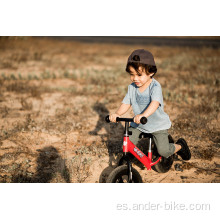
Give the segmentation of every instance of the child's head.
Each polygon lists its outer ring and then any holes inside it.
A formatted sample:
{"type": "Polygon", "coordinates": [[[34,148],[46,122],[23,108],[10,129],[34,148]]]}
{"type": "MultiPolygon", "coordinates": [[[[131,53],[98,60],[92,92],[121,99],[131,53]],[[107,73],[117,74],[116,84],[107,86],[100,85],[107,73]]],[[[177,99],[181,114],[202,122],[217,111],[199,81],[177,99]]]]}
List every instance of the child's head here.
{"type": "Polygon", "coordinates": [[[130,73],[130,67],[133,67],[138,74],[141,69],[141,72],[145,72],[148,76],[149,75],[153,73],[154,73],[151,77],[151,78],[156,74],[157,70],[153,55],[148,51],[143,49],[140,49],[133,51],[131,55],[130,55],[128,59],[126,68],[126,72],[130,73]]]}

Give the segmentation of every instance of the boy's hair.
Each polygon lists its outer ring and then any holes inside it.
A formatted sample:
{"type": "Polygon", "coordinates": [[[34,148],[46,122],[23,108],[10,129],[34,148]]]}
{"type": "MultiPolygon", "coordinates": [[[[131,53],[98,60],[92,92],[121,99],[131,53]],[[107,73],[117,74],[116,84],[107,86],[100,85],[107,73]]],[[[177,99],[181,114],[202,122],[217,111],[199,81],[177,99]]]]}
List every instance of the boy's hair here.
{"type": "Polygon", "coordinates": [[[126,72],[130,73],[130,67],[133,67],[138,74],[140,74],[139,71],[140,66],[143,72],[144,69],[146,73],[148,75],[154,73],[151,77],[151,78],[156,74],[157,70],[153,56],[150,52],[142,49],[138,49],[138,50],[133,51],[131,55],[129,56],[126,68],[126,72]]]}
{"type": "Polygon", "coordinates": [[[146,73],[148,75],[150,75],[151,73],[155,73],[151,76],[151,78],[156,74],[157,70],[156,66],[154,66],[146,64],[139,63],[129,62],[128,64],[127,62],[126,71],[126,72],[131,73],[130,68],[131,67],[133,67],[138,74],[138,75],[140,74],[139,69],[141,66],[143,72],[144,69],[146,73]]]}

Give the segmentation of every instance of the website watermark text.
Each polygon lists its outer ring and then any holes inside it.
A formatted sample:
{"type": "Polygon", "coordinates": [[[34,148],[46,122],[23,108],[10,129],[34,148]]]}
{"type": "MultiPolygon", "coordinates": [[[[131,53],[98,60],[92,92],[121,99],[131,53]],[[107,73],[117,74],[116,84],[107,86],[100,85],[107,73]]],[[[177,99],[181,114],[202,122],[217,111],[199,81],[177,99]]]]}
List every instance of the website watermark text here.
{"type": "Polygon", "coordinates": [[[166,202],[154,203],[150,202],[144,203],[131,203],[133,204],[125,203],[118,203],[116,206],[116,210],[121,211],[131,211],[129,210],[136,211],[162,211],[160,210],[169,211],[210,211],[211,209],[211,205],[208,203],[189,203],[191,204],[184,203],[180,203],[173,201],[169,201],[171,202],[166,202]]]}

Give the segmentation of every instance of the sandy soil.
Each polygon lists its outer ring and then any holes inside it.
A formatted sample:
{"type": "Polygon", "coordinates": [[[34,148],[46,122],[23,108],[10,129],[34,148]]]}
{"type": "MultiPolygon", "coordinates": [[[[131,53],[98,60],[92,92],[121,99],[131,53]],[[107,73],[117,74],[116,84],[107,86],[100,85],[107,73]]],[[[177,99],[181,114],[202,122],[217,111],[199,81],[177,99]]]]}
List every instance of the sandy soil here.
{"type": "MultiPolygon", "coordinates": [[[[125,94],[130,80],[124,69],[128,55],[135,49],[140,48],[148,49],[154,54],[158,68],[158,72],[155,77],[162,85],[165,104],[165,110],[169,115],[172,122],[172,127],[169,132],[176,141],[180,137],[184,137],[188,142],[192,152],[192,158],[189,162],[185,162],[176,157],[173,166],[169,172],[161,174],[134,164],[135,168],[140,172],[144,182],[161,183],[167,182],[172,183],[196,182],[201,183],[220,182],[219,129],[220,116],[219,109],[219,87],[220,49],[211,47],[190,47],[141,45],[94,43],[87,43],[44,38],[16,37],[12,38],[0,38],[0,182],[79,182],[92,183],[99,182],[100,175],[107,166],[116,164],[121,154],[121,141],[123,133],[123,124],[105,124],[104,117],[108,114],[115,111],[125,94]]],[[[129,117],[133,115],[131,110],[125,115],[129,117]]]]}

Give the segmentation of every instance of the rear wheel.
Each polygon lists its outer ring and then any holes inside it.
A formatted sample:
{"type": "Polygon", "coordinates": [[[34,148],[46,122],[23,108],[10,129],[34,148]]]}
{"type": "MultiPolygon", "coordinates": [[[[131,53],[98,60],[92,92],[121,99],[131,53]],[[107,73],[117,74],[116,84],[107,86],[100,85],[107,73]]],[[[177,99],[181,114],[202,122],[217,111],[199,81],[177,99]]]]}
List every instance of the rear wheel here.
{"type": "MultiPolygon", "coordinates": [[[[174,157],[174,155],[171,155],[171,156],[167,158],[163,157],[161,159],[158,163],[153,166],[152,167],[153,170],[159,173],[164,173],[169,171],[173,163],[174,157]]],[[[152,156],[153,161],[154,161],[158,160],[160,156],[154,143],[153,141],[152,148],[152,156]]],[[[174,143],[174,141],[171,135],[168,136],[169,140],[169,143],[174,143]]]]}
{"type": "MultiPolygon", "coordinates": [[[[112,171],[107,179],[106,183],[128,183],[128,170],[127,165],[123,165],[118,167],[112,171]]],[[[133,168],[132,169],[132,183],[141,183],[143,182],[141,177],[137,170],[133,168]]]]}

